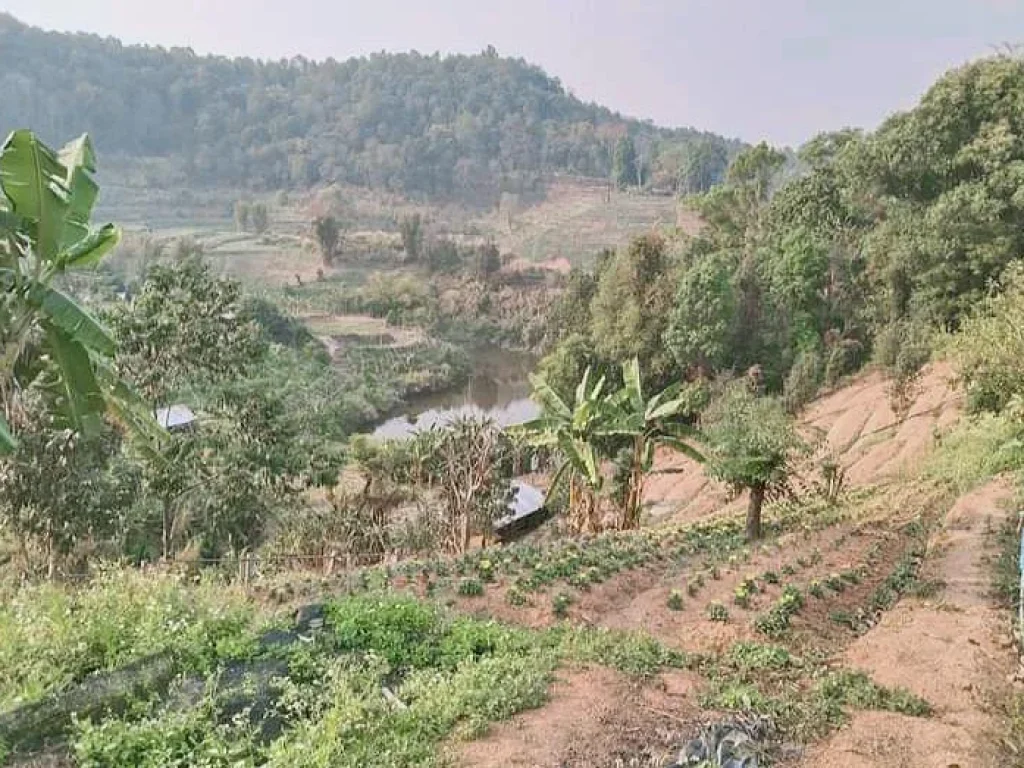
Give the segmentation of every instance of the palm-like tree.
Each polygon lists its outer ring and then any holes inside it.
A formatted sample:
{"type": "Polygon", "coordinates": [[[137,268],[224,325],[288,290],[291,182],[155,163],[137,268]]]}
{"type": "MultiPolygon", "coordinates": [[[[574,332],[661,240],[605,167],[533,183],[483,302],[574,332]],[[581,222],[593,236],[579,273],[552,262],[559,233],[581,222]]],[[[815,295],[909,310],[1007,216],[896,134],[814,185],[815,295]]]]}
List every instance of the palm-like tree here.
{"type": "Polygon", "coordinates": [[[639,524],[642,507],[645,478],[652,471],[655,449],[660,446],[667,446],[701,463],[705,457],[691,444],[697,440],[697,432],[687,420],[689,414],[689,399],[680,396],[681,385],[671,385],[648,399],[644,397],[639,362],[634,358],[623,366],[624,385],[610,400],[611,408],[606,411],[608,422],[603,431],[607,434],[613,434],[628,441],[625,491],[623,495],[621,528],[636,528],[639,524]]]}
{"type": "Polygon", "coordinates": [[[631,529],[639,524],[645,477],[652,469],[655,448],[662,444],[700,461],[704,458],[692,445],[697,433],[685,420],[689,402],[680,396],[680,386],[671,386],[648,399],[644,398],[638,361],[634,359],[623,366],[624,386],[616,392],[606,393],[604,377],[591,387],[589,368],[576,390],[573,404],[566,403],[541,377],[531,377],[534,397],[542,408],[542,417],[519,428],[533,445],[556,447],[562,459],[549,486],[553,490],[566,472],[569,480],[569,522],[574,529],[587,532],[601,528],[601,498],[605,480],[602,464],[615,458],[624,446],[628,448],[625,470],[626,484],[618,526],[631,529]]]}
{"type": "Polygon", "coordinates": [[[519,427],[527,442],[538,447],[546,446],[556,448],[561,460],[549,486],[549,496],[564,476],[568,475],[569,489],[569,524],[575,531],[594,532],[600,528],[600,495],[604,481],[601,465],[602,457],[597,448],[598,440],[607,436],[608,416],[611,406],[609,397],[604,393],[605,381],[604,377],[591,387],[590,381],[591,371],[588,367],[576,389],[573,403],[567,403],[541,376],[531,376],[534,398],[542,408],[542,416],[519,427]]]}
{"type": "Polygon", "coordinates": [[[94,229],[90,224],[90,215],[99,190],[91,175],[96,170],[93,150],[87,135],[54,152],[28,130],[13,131],[0,148],[0,406],[0,454],[13,452],[18,444],[7,422],[18,389],[38,377],[51,361],[55,372],[56,407],[72,429],[87,431],[98,426],[100,414],[107,411],[139,429],[153,429],[156,424],[126,384],[114,375],[109,364],[116,350],[114,339],[104,327],[69,296],[52,285],[55,278],[68,269],[94,264],[119,242],[119,230],[110,224],[94,229]]]}

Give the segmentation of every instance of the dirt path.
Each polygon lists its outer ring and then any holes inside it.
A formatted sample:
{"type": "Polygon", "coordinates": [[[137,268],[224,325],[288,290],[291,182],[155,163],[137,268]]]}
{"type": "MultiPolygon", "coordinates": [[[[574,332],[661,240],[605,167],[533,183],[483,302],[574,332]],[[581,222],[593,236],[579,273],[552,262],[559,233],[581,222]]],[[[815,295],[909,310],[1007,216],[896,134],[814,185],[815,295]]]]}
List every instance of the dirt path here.
{"type": "Polygon", "coordinates": [[[901,686],[927,699],[936,710],[931,718],[923,719],[878,712],[856,714],[849,726],[810,750],[801,764],[802,768],[947,768],[954,766],[985,768],[1003,765],[996,752],[999,721],[992,704],[1006,695],[1006,680],[1017,664],[1006,613],[994,607],[989,597],[990,581],[986,556],[991,555],[991,541],[985,530],[998,525],[1014,492],[1010,481],[997,479],[957,500],[932,542],[925,575],[945,582],[945,589],[933,600],[905,599],[883,618],[879,625],[854,643],[845,653],[844,664],[866,671],[876,682],[888,686],[901,686]]]}
{"type": "Polygon", "coordinates": [[[601,768],[626,765],[665,765],[678,749],[679,740],[697,721],[693,693],[697,680],[687,672],[664,673],[643,686],[610,669],[594,667],[561,672],[552,690],[551,700],[543,708],[526,713],[494,727],[484,739],[453,746],[452,757],[457,764],[474,768],[601,768]]]}

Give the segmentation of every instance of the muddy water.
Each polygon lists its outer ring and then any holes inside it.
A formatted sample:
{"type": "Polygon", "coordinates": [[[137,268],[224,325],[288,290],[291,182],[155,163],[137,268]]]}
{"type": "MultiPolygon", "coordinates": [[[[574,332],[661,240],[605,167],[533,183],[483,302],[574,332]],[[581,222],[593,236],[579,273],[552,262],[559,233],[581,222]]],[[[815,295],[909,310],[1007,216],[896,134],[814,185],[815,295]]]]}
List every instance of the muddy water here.
{"type": "Polygon", "coordinates": [[[446,424],[460,416],[470,415],[487,416],[503,427],[531,420],[539,415],[539,407],[529,398],[530,388],[528,377],[535,367],[536,359],[530,355],[490,347],[476,351],[473,355],[473,371],[468,382],[461,388],[447,392],[423,396],[410,401],[405,412],[381,423],[373,433],[376,438],[389,439],[406,437],[418,430],[446,424]]]}

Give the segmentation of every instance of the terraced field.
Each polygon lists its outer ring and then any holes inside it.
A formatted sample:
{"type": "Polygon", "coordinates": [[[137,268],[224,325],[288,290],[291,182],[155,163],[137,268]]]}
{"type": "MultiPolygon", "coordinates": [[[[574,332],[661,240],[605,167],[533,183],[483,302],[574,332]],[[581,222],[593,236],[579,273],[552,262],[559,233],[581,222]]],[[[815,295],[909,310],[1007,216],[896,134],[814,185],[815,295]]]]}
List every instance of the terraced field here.
{"type": "Polygon", "coordinates": [[[79,593],[23,595],[0,611],[4,672],[0,677],[0,751],[13,765],[154,766],[158,765],[403,766],[664,767],[727,736],[778,765],[872,768],[899,766],[1004,766],[995,735],[1016,662],[1008,613],[989,598],[992,563],[1000,555],[1013,485],[999,478],[958,498],[951,484],[927,470],[927,455],[956,417],[958,401],[940,368],[931,370],[908,420],[900,424],[881,413],[885,385],[870,375],[810,406],[805,422],[848,469],[850,483],[835,499],[821,494],[808,468],[797,498],[767,505],[764,541],[749,546],[743,539],[742,509],[730,504],[695,513],[721,496],[705,480],[683,477],[650,506],[663,508],[662,522],[636,531],[544,543],[523,542],[449,558],[405,562],[319,577],[279,574],[257,580],[245,594],[140,575],[107,578],[79,593]]]}

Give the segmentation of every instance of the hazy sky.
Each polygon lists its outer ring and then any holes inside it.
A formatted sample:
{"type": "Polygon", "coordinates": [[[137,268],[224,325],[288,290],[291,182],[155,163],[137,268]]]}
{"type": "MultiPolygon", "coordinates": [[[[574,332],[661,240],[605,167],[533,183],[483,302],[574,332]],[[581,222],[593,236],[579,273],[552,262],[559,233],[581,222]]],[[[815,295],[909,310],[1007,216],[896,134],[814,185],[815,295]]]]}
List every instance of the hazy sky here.
{"type": "Polygon", "coordinates": [[[850,125],[873,127],[886,113],[911,106],[928,85],[947,68],[992,51],[994,45],[1024,42],[1024,0],[613,0],[272,0],[0,0],[0,7],[28,23],[53,29],[96,32],[134,42],[190,46],[197,51],[270,58],[302,54],[310,58],[345,57],[384,49],[475,52],[492,43],[502,54],[521,56],[544,67],[580,97],[665,125],[690,125],[745,139],[798,144],[818,131],[850,125]]]}

